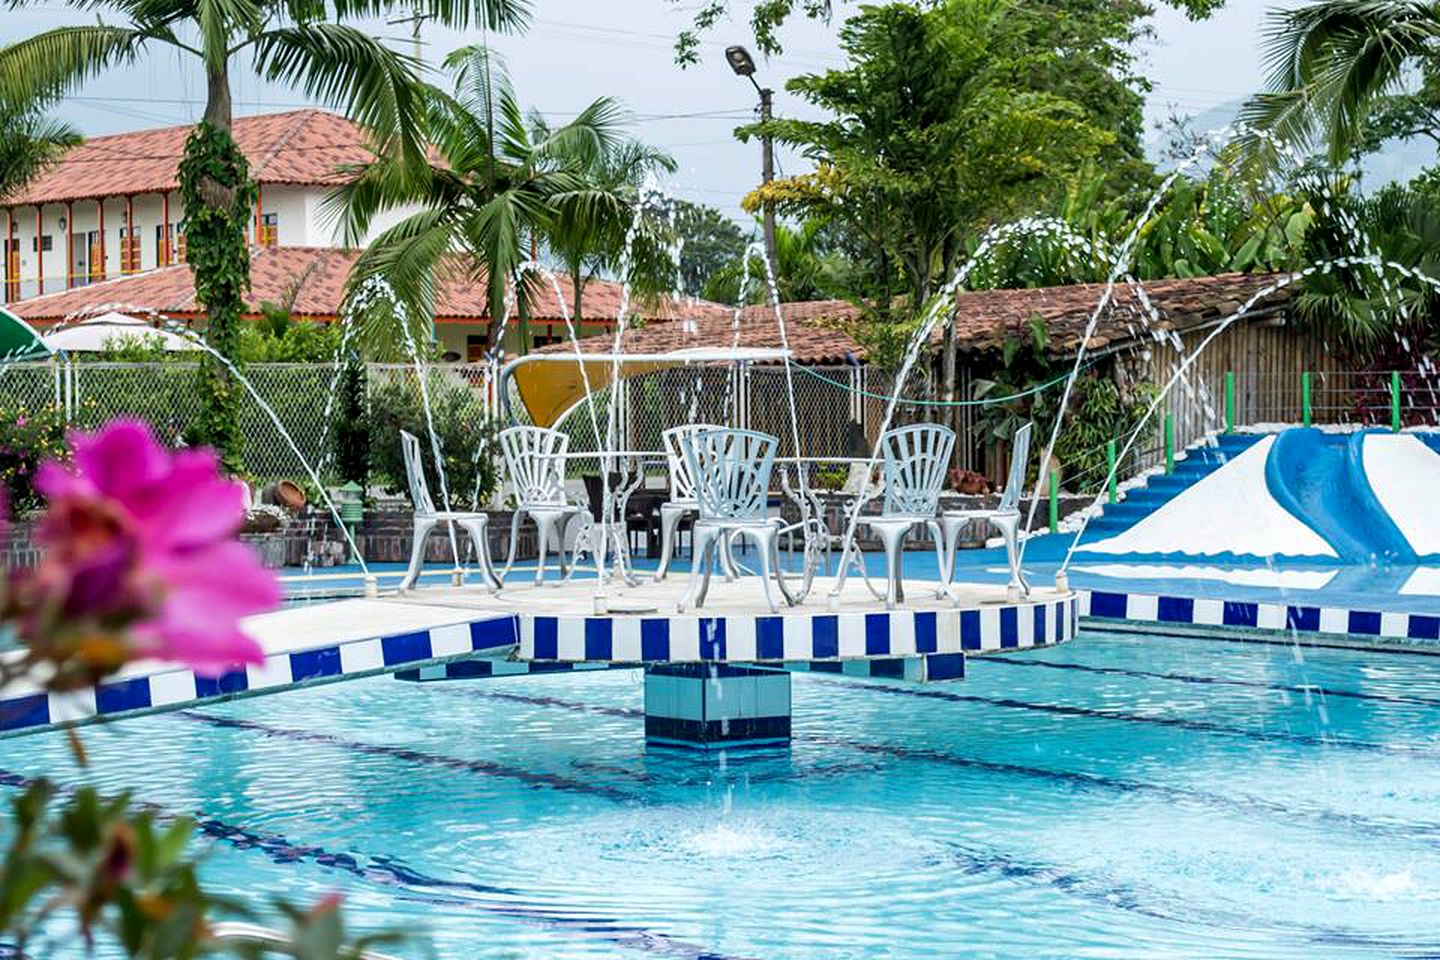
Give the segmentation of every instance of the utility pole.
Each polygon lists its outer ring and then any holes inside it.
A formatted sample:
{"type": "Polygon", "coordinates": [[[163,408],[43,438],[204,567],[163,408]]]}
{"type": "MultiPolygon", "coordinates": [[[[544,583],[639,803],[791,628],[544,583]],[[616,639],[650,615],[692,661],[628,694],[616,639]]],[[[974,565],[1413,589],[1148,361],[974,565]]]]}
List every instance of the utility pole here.
{"type": "MultiPolygon", "coordinates": [[[[778,275],[777,247],[775,217],[773,204],[767,199],[763,208],[763,229],[766,254],[773,274],[778,275]]],[[[773,139],[768,132],[762,137],[762,183],[768,185],[774,178],[774,148],[773,139]]],[[[760,88],[756,84],[761,99],[759,109],[762,123],[767,123],[772,119],[773,91],[769,88],[760,88]]]]}
{"type": "MultiPolygon", "coordinates": [[[[767,87],[762,88],[755,79],[756,65],[746,47],[735,45],[726,48],[725,55],[734,73],[748,79],[759,95],[759,114],[762,124],[772,120],[773,90],[767,87]]],[[[775,218],[773,204],[767,201],[763,209],[763,227],[766,255],[772,274],[778,276],[778,267],[775,218]]],[[[774,145],[772,136],[768,132],[762,136],[762,183],[768,185],[774,178],[774,145]]]]}

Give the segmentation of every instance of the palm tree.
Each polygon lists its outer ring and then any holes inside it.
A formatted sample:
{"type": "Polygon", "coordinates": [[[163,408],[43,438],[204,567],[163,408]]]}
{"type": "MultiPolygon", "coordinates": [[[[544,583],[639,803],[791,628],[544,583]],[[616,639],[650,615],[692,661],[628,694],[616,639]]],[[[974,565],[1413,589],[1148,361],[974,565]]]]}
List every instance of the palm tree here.
{"type": "MultiPolygon", "coordinates": [[[[496,347],[509,281],[553,228],[562,206],[600,208],[606,193],[587,184],[585,172],[621,146],[619,106],[609,98],[596,99],[567,124],[532,131],[502,64],[483,45],[456,50],[445,61],[457,80],[454,97],[434,90],[426,120],[433,155],[418,168],[393,155],[379,155],[330,198],[330,208],[340,213],[348,240],[364,237],[375,216],[387,210],[418,205],[422,208],[375,237],[356,263],[351,278],[352,290],[371,276],[382,276],[414,314],[430,313],[436,284],[442,278],[485,285],[490,344],[496,347]]],[[[520,278],[515,290],[516,310],[524,320],[541,288],[534,275],[520,278]]]]}
{"type": "MultiPolygon", "coordinates": [[[[545,244],[571,277],[573,294],[572,317],[578,323],[582,318],[583,290],[588,281],[601,273],[620,269],[625,236],[634,221],[644,181],[653,173],[675,171],[676,163],[670,155],[634,139],[626,138],[610,142],[578,171],[587,189],[558,199],[554,220],[546,231],[545,244]]],[[[643,271],[637,286],[645,293],[658,294],[675,288],[674,266],[665,251],[668,232],[648,218],[641,225],[643,229],[632,240],[632,263],[639,261],[656,269],[643,271]]],[[[538,112],[532,116],[532,133],[540,141],[549,137],[552,129],[538,112]]]]}
{"type": "MultiPolygon", "coordinates": [[[[0,48],[0,100],[20,104],[45,104],[112,68],[131,64],[150,51],[171,50],[197,58],[203,67],[208,90],[203,118],[187,141],[179,170],[180,193],[185,207],[187,254],[198,300],[207,308],[206,340],[224,357],[234,356],[250,270],[245,234],[255,193],[246,160],[232,138],[231,68],[243,57],[263,80],[292,85],[316,100],[335,106],[369,129],[377,151],[422,164],[425,148],[420,122],[425,88],[413,59],[393,51],[354,22],[398,6],[450,26],[507,28],[524,21],[529,0],[67,0],[71,7],[98,15],[95,24],[59,27],[0,48]]],[[[190,432],[190,440],[215,446],[229,471],[241,471],[237,386],[225,364],[205,361],[199,388],[207,405],[190,432]]],[[[25,0],[7,0],[10,7],[21,6],[25,0]]]]}
{"type": "Polygon", "coordinates": [[[52,119],[33,107],[14,107],[0,100],[0,199],[16,191],[69,148],[81,141],[79,133],[67,125],[52,119]]]}
{"type": "Polygon", "coordinates": [[[1298,144],[1323,141],[1332,161],[1343,161],[1361,136],[1369,110],[1383,97],[1399,88],[1409,66],[1440,56],[1440,4],[1418,0],[1322,0],[1298,9],[1275,13],[1266,33],[1267,91],[1254,97],[1241,112],[1241,120],[1298,144]]]}

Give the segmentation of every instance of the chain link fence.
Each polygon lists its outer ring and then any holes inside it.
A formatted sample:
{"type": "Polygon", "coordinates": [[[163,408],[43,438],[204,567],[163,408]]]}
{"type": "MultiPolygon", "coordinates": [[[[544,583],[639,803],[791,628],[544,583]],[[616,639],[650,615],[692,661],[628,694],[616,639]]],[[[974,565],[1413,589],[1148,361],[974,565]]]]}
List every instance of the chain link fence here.
{"type": "MultiPolygon", "coordinates": [[[[167,361],[156,363],[71,362],[15,364],[0,370],[0,406],[20,411],[53,408],[62,411],[67,422],[79,429],[93,429],[119,416],[137,417],[149,422],[164,442],[179,443],[205,407],[196,363],[167,361]]],[[[241,392],[240,423],[245,469],[262,483],[280,479],[308,479],[307,464],[329,482],[332,433],[339,412],[338,381],[334,367],[309,364],[250,364],[243,371],[249,387],[241,392]]],[[[456,409],[455,396],[478,401],[482,413],[491,410],[489,367],[478,365],[436,365],[425,368],[425,382],[432,401],[456,409]]],[[[366,366],[367,403],[421,409],[420,378],[412,365],[376,365],[366,366]]]]}

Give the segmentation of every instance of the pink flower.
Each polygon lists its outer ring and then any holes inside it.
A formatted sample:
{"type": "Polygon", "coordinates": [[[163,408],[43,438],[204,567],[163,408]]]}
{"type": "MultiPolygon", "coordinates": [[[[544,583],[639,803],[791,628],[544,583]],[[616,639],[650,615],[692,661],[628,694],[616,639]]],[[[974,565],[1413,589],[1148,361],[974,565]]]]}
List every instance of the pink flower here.
{"type": "Polygon", "coordinates": [[[239,629],[240,618],[274,608],[282,598],[278,584],[249,549],[232,538],[244,519],[243,488],[218,474],[216,455],[207,449],[166,452],[143,422],[117,419],[97,433],[72,435],[73,470],[49,461],[37,472],[36,486],[51,502],[39,534],[48,551],[45,568],[37,576],[67,580],[65,614],[107,620],[139,612],[128,631],[138,655],[182,662],[198,672],[213,675],[242,664],[263,662],[263,652],[257,642],[239,629]]]}

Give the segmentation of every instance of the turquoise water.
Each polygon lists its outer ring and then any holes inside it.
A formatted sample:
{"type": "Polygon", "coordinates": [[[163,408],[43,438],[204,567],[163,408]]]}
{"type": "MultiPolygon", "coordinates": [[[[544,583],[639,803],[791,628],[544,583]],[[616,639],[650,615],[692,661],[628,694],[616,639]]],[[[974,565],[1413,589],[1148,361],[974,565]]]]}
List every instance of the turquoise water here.
{"type": "Polygon", "coordinates": [[[360,928],[419,927],[424,940],[394,951],[405,956],[538,958],[1301,957],[1440,956],[1440,657],[1087,633],[1063,648],[974,662],[964,683],[891,689],[808,675],[794,678],[796,740],[790,750],[716,757],[645,748],[639,673],[615,672],[413,685],[379,677],[84,730],[92,767],[76,772],[61,736],[6,740],[0,762],[6,774],[92,781],[205,823],[209,883],[256,902],[273,893],[304,901],[339,889],[360,928]]]}

